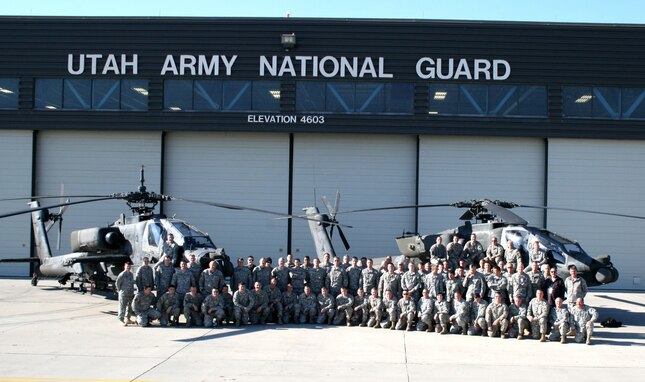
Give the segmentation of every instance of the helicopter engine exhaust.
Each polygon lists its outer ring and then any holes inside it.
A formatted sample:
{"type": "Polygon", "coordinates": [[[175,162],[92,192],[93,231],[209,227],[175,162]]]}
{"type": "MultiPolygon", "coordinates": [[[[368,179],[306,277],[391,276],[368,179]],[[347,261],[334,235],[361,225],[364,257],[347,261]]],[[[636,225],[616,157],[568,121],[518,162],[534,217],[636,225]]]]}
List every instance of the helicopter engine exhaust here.
{"type": "Polygon", "coordinates": [[[104,227],[100,228],[90,228],[71,232],[71,244],[73,252],[94,252],[115,250],[119,248],[125,239],[117,227],[104,227]]]}

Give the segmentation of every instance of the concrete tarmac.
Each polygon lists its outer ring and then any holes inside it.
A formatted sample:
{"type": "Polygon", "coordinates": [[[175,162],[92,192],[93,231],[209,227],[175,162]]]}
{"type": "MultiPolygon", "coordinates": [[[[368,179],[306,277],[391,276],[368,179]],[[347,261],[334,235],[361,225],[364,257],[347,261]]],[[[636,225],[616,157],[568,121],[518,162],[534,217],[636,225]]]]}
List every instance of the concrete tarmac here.
{"type": "Polygon", "coordinates": [[[444,381],[466,379],[505,381],[571,380],[590,381],[642,381],[645,376],[645,293],[594,291],[587,296],[587,304],[598,308],[601,321],[610,316],[625,324],[619,328],[604,328],[596,324],[592,345],[577,344],[570,339],[566,345],[553,342],[541,343],[537,341],[480,337],[326,325],[277,325],[212,328],[174,328],[122,326],[116,317],[117,301],[98,294],[91,295],[59,288],[55,280],[43,280],[34,288],[27,279],[0,279],[0,381],[282,381],[374,381],[403,382],[437,380],[444,381]]]}

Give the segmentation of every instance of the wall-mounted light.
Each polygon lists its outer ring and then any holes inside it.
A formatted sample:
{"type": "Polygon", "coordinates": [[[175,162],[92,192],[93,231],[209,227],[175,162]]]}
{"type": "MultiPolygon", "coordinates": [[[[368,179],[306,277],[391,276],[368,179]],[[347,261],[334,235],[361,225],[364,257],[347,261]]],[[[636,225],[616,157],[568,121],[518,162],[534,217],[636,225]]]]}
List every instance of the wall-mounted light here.
{"type": "Polygon", "coordinates": [[[289,34],[282,34],[281,37],[281,42],[285,50],[288,51],[296,46],[296,37],[295,33],[291,33],[289,34]]]}

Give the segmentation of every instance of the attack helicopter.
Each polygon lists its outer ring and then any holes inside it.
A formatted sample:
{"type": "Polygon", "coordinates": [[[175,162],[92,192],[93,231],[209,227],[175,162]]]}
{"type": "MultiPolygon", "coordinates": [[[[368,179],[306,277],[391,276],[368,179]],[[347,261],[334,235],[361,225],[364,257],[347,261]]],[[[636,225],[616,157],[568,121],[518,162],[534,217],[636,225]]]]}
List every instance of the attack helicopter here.
{"type": "MultiPolygon", "coordinates": [[[[68,201],[44,207],[36,200],[29,203],[29,209],[0,214],[0,218],[30,213],[32,218],[32,226],[37,257],[10,259],[0,259],[0,262],[31,262],[39,265],[31,283],[36,286],[39,276],[56,278],[62,286],[71,282],[71,288],[78,284],[80,290],[84,290],[84,284],[91,284],[103,290],[113,283],[127,261],[132,263],[135,270],[141,265],[144,257],[148,257],[153,264],[160,261],[162,246],[169,234],[173,234],[175,241],[183,250],[183,257],[187,259],[193,253],[204,270],[212,260],[218,263],[218,268],[227,276],[233,275],[233,266],[224,249],[216,246],[208,234],[182,220],[154,213],[155,208],[159,202],[181,201],[206,205],[219,208],[252,211],[285,217],[284,213],[234,205],[213,202],[179,198],[146,191],[143,165],[140,172],[140,184],[136,192],[116,193],[108,195],[77,195],[73,197],[91,198],[77,201],[68,201]],[[72,253],[53,257],[47,233],[57,222],[60,224],[64,210],[67,206],[115,199],[124,200],[132,212],[132,216],[121,215],[114,223],[106,227],[88,228],[72,231],[71,236],[72,253]],[[62,208],[58,213],[50,212],[53,208],[62,208]]],[[[12,199],[37,199],[60,198],[61,196],[14,198],[12,199]]],[[[293,216],[293,218],[310,219],[306,217],[293,216]]]]}
{"type": "Polygon", "coordinates": [[[410,258],[418,258],[424,261],[429,260],[429,250],[440,235],[444,243],[450,243],[454,236],[458,235],[460,243],[464,244],[472,234],[476,234],[476,238],[485,249],[489,246],[494,236],[506,250],[509,240],[522,255],[523,263],[527,265],[530,248],[538,241],[540,249],[546,254],[548,264],[557,268],[558,276],[565,278],[569,275],[568,266],[576,265],[579,275],[591,286],[603,285],[617,281],[619,274],[608,255],[593,258],[583,250],[579,243],[543,228],[530,226],[527,221],[509,210],[517,207],[544,209],[554,209],[644,219],[643,217],[602,212],[552,207],[519,205],[515,203],[484,199],[482,200],[461,201],[449,204],[421,205],[416,207],[444,207],[449,206],[468,209],[459,217],[466,223],[458,227],[427,235],[421,235],[417,233],[405,233],[396,239],[397,246],[402,256],[410,258]]]}

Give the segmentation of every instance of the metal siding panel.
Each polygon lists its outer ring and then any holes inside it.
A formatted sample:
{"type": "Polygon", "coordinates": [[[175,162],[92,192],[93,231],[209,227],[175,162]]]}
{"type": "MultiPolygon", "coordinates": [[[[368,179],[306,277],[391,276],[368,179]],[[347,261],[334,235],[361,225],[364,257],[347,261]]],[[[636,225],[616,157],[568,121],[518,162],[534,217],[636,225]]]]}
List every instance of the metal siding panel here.
{"type": "MultiPolygon", "coordinates": [[[[294,160],[293,205],[294,213],[303,212],[299,209],[316,204],[322,212],[327,212],[320,199],[323,194],[333,203],[336,191],[341,192],[340,211],[366,208],[415,204],[416,140],[413,136],[348,135],[339,136],[320,134],[296,134],[294,141],[294,160]]],[[[347,253],[352,256],[377,258],[399,254],[394,239],[405,229],[414,228],[414,210],[393,210],[358,213],[337,216],[338,222],[354,226],[343,230],[352,248],[346,252],[337,234],[333,238],[334,247],[338,256],[347,253]]],[[[315,255],[315,248],[306,222],[293,221],[293,255],[299,257],[315,255]]]]}
{"type": "MultiPolygon", "coordinates": [[[[164,188],[166,193],[179,197],[237,205],[286,213],[288,208],[289,139],[287,134],[235,133],[177,133],[166,134],[166,142],[164,188]]],[[[271,215],[248,211],[231,210],[181,202],[172,202],[164,206],[167,215],[176,215],[210,234],[217,246],[224,247],[232,259],[253,255],[257,258],[271,256],[276,264],[277,257],[286,255],[287,243],[287,220],[277,220],[271,215]]]]}
{"type": "MultiPolygon", "coordinates": [[[[548,198],[549,206],[575,208],[633,215],[645,216],[645,204],[643,200],[645,185],[645,142],[602,140],[585,140],[549,139],[549,181],[548,198]]],[[[645,289],[645,262],[643,262],[641,238],[645,229],[645,221],[633,219],[560,211],[548,210],[548,227],[578,242],[593,257],[608,254],[612,256],[612,261],[620,273],[619,281],[606,286],[612,289],[645,289]]]]}
{"type": "MultiPolygon", "coordinates": [[[[140,166],[145,165],[145,185],[149,191],[160,192],[160,157],[161,133],[139,132],[44,131],[39,133],[37,144],[36,175],[36,189],[38,195],[59,195],[62,187],[66,195],[92,194],[105,195],[117,192],[125,192],[136,191],[139,184],[140,166]]],[[[53,255],[70,253],[70,231],[78,229],[106,226],[117,220],[120,213],[131,214],[123,200],[111,200],[87,204],[71,206],[65,211],[60,251],[56,250],[56,235],[55,228],[50,231],[50,243],[53,255]]],[[[59,199],[50,199],[48,203],[55,204],[59,199]]]]}
{"type": "MultiPolygon", "coordinates": [[[[0,130],[0,176],[2,184],[0,191],[0,198],[27,197],[31,196],[32,140],[32,131],[0,130]]],[[[31,234],[29,214],[0,219],[0,258],[25,258],[30,256],[31,234]]],[[[24,277],[29,276],[29,263],[0,263],[0,276],[19,276],[24,277]]],[[[28,199],[18,201],[0,201],[1,212],[15,211],[27,208],[28,199]]]]}
{"type": "MultiPolygon", "coordinates": [[[[420,141],[420,204],[436,204],[483,198],[513,202],[529,205],[544,205],[544,140],[533,139],[473,137],[467,138],[437,137],[424,137],[420,141]]],[[[465,210],[458,210],[452,207],[422,208],[419,214],[419,228],[421,234],[430,234],[456,227],[464,223],[458,219],[465,210]]],[[[535,226],[543,226],[542,210],[517,209],[513,211],[535,226]]]]}

